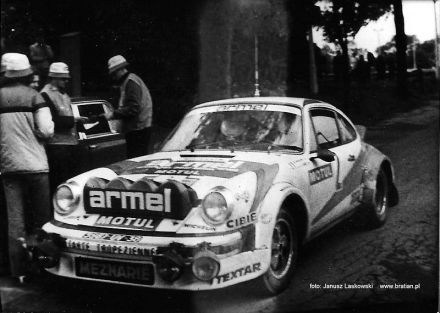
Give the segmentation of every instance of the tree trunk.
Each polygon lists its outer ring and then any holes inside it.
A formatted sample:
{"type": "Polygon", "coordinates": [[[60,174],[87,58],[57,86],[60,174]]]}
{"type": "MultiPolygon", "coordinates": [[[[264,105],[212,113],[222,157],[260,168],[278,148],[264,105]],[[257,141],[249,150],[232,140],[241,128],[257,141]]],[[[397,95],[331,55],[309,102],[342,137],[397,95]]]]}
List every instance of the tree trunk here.
{"type": "Polygon", "coordinates": [[[309,22],[307,19],[308,14],[306,9],[307,1],[301,0],[296,0],[292,1],[286,1],[286,9],[288,13],[289,36],[288,43],[287,85],[287,96],[293,96],[309,92],[309,59],[307,33],[309,29],[309,22]]]}
{"type": "Polygon", "coordinates": [[[347,36],[343,23],[340,26],[340,27],[338,40],[342,50],[343,62],[341,70],[342,70],[343,91],[344,99],[343,101],[345,109],[350,110],[349,104],[350,100],[350,64],[349,53],[348,49],[347,36]]]}
{"type": "Polygon", "coordinates": [[[199,102],[227,98],[231,96],[231,51],[233,28],[233,0],[207,0],[202,13],[200,25],[200,51],[199,102]]]}
{"type": "Polygon", "coordinates": [[[393,0],[394,12],[394,19],[396,31],[396,46],[397,54],[396,52],[397,64],[397,94],[400,96],[405,96],[407,93],[407,75],[406,52],[406,36],[404,28],[404,19],[402,7],[402,0],[393,0]]]}

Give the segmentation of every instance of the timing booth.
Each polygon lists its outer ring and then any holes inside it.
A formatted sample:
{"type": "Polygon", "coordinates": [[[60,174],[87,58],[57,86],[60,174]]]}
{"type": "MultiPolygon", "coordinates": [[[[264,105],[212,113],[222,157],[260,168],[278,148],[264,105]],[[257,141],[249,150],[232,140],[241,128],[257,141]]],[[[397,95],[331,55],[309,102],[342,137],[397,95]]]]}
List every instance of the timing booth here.
{"type": "Polygon", "coordinates": [[[52,191],[61,183],[74,176],[91,169],[107,165],[127,158],[126,151],[126,145],[124,136],[118,133],[118,121],[108,121],[100,115],[113,110],[110,103],[104,100],[82,99],[74,99],[72,101],[72,109],[74,118],[80,116],[90,118],[86,124],[78,123],[74,128],[69,130],[68,136],[62,134],[55,130],[55,140],[47,145],[47,149],[50,169],[51,187],[52,191]]]}

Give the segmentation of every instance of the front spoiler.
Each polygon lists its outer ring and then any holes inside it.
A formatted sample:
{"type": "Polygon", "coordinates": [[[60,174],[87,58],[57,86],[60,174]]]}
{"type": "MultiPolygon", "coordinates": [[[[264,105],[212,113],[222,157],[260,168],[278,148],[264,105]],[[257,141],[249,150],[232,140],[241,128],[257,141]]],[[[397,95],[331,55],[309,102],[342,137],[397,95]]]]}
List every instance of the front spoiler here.
{"type": "MultiPolygon", "coordinates": [[[[209,248],[214,247],[235,247],[236,242],[242,243],[242,234],[238,231],[226,235],[203,237],[172,237],[142,236],[138,242],[133,243],[103,240],[94,240],[84,239],[86,231],[69,229],[57,226],[49,222],[42,228],[45,232],[57,234],[66,240],[66,246],[60,254],[58,265],[45,269],[52,274],[70,278],[80,279],[154,288],[182,290],[205,290],[216,289],[232,285],[258,277],[267,271],[270,263],[270,249],[266,248],[242,252],[238,249],[215,250],[223,253],[216,253],[220,267],[219,273],[211,281],[200,281],[193,274],[190,265],[186,266],[180,278],[171,283],[164,280],[157,274],[157,266],[154,262],[155,256],[168,247],[175,246],[182,248],[182,251],[190,251],[199,247],[209,248]],[[135,282],[119,281],[117,279],[80,277],[76,273],[76,262],[78,258],[93,260],[103,260],[121,262],[125,264],[152,264],[154,271],[154,282],[147,285],[135,282]],[[107,247],[104,253],[101,246],[107,247]]],[[[191,263],[191,257],[187,258],[191,263]]]]}

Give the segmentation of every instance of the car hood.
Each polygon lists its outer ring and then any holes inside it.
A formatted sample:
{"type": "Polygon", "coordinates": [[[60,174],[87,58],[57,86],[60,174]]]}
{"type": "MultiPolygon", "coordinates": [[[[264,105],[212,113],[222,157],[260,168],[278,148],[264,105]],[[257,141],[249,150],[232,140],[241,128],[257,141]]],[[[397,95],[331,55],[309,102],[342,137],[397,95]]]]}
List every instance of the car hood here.
{"type": "Polygon", "coordinates": [[[279,170],[278,164],[258,154],[233,154],[229,153],[205,154],[158,153],[145,157],[123,161],[79,175],[71,180],[83,188],[81,203],[83,209],[75,211],[76,219],[71,216],[56,218],[70,221],[74,220],[78,224],[134,229],[138,225],[140,229],[148,231],[162,231],[175,233],[222,231],[229,230],[227,225],[213,227],[205,222],[201,215],[200,203],[209,192],[220,187],[231,191],[235,202],[231,219],[246,217],[257,210],[258,206],[272,184],[279,170]],[[138,204],[131,206],[132,196],[143,189],[146,198],[151,196],[154,201],[158,201],[157,194],[163,201],[163,205],[147,206],[145,210],[138,210],[138,204]],[[82,214],[88,216],[84,220],[78,216],[82,214]],[[141,227],[148,223],[149,227],[141,227]]]}

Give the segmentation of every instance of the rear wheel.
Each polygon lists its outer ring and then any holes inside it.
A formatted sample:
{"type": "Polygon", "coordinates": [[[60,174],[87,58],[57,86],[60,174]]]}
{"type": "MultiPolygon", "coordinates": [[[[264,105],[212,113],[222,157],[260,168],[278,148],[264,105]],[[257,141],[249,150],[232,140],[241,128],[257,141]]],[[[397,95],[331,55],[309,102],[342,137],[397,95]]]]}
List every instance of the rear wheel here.
{"type": "Polygon", "coordinates": [[[265,289],[270,295],[275,295],[280,293],[287,288],[290,282],[293,271],[296,266],[298,255],[298,240],[297,231],[292,217],[285,208],[281,208],[276,221],[272,235],[271,258],[270,266],[267,272],[262,277],[265,289]]]}
{"type": "Polygon", "coordinates": [[[385,222],[387,218],[389,205],[389,190],[388,179],[383,169],[380,169],[376,179],[376,186],[373,198],[371,203],[367,206],[366,210],[366,214],[367,222],[370,227],[376,228],[382,226],[385,222]]]}

